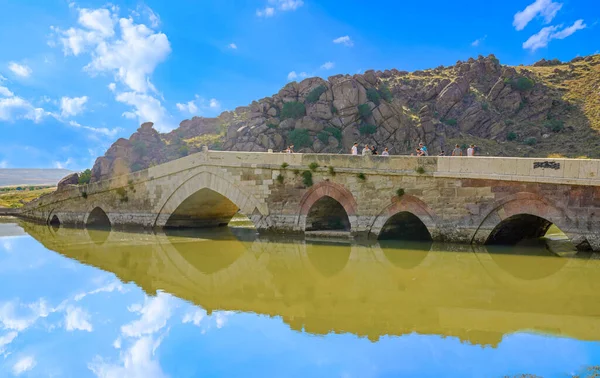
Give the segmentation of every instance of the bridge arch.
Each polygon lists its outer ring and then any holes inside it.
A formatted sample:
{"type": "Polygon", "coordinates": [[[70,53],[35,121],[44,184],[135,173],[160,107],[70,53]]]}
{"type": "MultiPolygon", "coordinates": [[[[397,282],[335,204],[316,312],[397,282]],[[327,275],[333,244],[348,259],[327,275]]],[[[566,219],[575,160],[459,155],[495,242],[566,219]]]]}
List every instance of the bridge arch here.
{"type": "Polygon", "coordinates": [[[380,212],[380,213],[374,220],[370,227],[370,234],[376,238],[380,239],[394,239],[424,241],[432,241],[432,234],[436,228],[435,216],[431,209],[422,201],[416,197],[405,194],[400,198],[393,202],[380,212]]]}
{"type": "Polygon", "coordinates": [[[204,171],[193,176],[182,183],[167,199],[161,207],[152,226],[161,228],[170,227],[210,227],[228,223],[231,218],[239,211],[247,216],[257,228],[261,228],[264,218],[268,213],[265,204],[258,201],[252,194],[248,194],[235,183],[212,172],[204,171]]]}
{"type": "Polygon", "coordinates": [[[357,223],[357,219],[356,214],[358,206],[351,192],[342,185],[327,181],[323,181],[311,187],[304,195],[301,200],[299,205],[300,209],[297,224],[300,231],[321,230],[331,230],[352,231],[356,229],[357,223]]]}
{"type": "Polygon", "coordinates": [[[487,212],[474,235],[472,241],[479,244],[515,244],[524,239],[543,237],[553,223],[567,235],[571,228],[570,219],[566,212],[554,206],[538,195],[533,193],[521,192],[494,204],[491,210],[487,212]]]}
{"type": "Polygon", "coordinates": [[[102,208],[97,206],[90,211],[86,217],[85,222],[86,227],[91,228],[111,228],[111,223],[110,219],[106,213],[102,208]]]}

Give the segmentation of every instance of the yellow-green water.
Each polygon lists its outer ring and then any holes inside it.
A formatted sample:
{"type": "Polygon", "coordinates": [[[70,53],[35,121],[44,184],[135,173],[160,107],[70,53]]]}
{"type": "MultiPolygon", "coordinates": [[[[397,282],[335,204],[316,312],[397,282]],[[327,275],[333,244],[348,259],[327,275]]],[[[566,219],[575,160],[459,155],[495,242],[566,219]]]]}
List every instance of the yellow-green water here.
{"type": "MultiPolygon", "coordinates": [[[[45,297],[49,307],[63,307],[44,318],[65,311],[62,328],[66,330],[65,341],[56,341],[51,334],[62,327],[57,322],[52,331],[25,342],[23,346],[33,348],[38,342],[67,348],[78,347],[100,329],[107,335],[104,345],[84,346],[92,362],[97,354],[111,356],[110,362],[128,377],[128,352],[147,337],[160,345],[148,358],[159,366],[164,376],[338,376],[345,372],[350,376],[463,376],[486,377],[531,373],[546,377],[572,375],[600,362],[600,262],[593,254],[561,259],[542,247],[495,248],[434,244],[332,242],[309,242],[301,239],[257,237],[253,230],[225,229],[179,233],[132,233],[50,227],[20,222],[30,246],[10,246],[13,259],[17,253],[23,261],[14,267],[22,273],[5,276],[3,295],[8,301],[17,297],[25,309],[34,298],[45,297]],[[69,308],[82,308],[90,325],[76,331],[66,329],[69,308]],[[58,261],[40,275],[25,268],[38,263],[40,259],[58,261]],[[157,302],[168,301],[172,307],[167,318],[157,302]],[[109,283],[127,289],[107,291],[109,283]],[[109,345],[118,339],[122,345],[117,349],[109,345]],[[77,301],[77,293],[92,293],[77,301]],[[84,306],[86,300],[93,301],[89,310],[84,306]],[[69,269],[86,272],[80,275],[71,273],[69,269]],[[223,319],[227,319],[232,328],[228,331],[223,319]],[[178,371],[177,364],[187,367],[178,371]]],[[[87,363],[79,376],[95,374],[87,363]]],[[[1,225],[14,232],[15,225],[1,225]]]]}

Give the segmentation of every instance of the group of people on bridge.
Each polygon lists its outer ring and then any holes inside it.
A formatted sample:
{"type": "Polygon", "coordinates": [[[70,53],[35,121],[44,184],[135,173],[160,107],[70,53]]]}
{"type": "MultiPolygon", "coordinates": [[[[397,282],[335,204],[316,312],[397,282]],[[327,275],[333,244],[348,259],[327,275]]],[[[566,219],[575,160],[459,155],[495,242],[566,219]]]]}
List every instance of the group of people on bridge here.
{"type": "MultiPolygon", "coordinates": [[[[380,155],[376,146],[374,145],[370,146],[366,143],[361,153],[362,156],[370,155],[391,156],[388,149],[386,146],[380,155]]],[[[450,156],[468,156],[470,157],[475,156],[476,146],[472,143],[466,150],[466,154],[463,154],[463,149],[457,143],[450,156]]],[[[421,142],[417,148],[415,149],[415,153],[412,153],[411,156],[430,156],[428,148],[421,142]]],[[[358,146],[358,142],[355,142],[351,148],[350,155],[358,155],[359,148],[358,146]]],[[[284,151],[286,153],[294,153],[294,145],[292,144],[287,147],[284,151]]],[[[446,156],[444,149],[438,156],[446,156]]]]}

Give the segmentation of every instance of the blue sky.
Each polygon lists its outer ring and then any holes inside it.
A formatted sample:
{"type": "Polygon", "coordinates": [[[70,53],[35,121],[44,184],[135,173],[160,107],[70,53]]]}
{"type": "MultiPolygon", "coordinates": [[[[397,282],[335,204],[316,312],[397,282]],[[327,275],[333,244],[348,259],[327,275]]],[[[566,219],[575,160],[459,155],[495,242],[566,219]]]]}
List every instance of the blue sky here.
{"type": "Polygon", "coordinates": [[[307,76],[328,76],[340,73],[358,73],[371,68],[413,70],[453,64],[468,57],[493,53],[506,65],[529,64],[542,58],[568,60],[576,56],[592,54],[600,50],[600,8],[595,0],[508,0],[491,4],[480,0],[414,2],[393,1],[366,2],[355,0],[342,2],[329,0],[169,1],[132,1],[0,0],[0,167],[62,167],[76,170],[88,168],[119,137],[128,137],[143,121],[154,121],[157,129],[166,132],[193,115],[212,116],[275,93],[290,80],[300,80],[307,76]]]}

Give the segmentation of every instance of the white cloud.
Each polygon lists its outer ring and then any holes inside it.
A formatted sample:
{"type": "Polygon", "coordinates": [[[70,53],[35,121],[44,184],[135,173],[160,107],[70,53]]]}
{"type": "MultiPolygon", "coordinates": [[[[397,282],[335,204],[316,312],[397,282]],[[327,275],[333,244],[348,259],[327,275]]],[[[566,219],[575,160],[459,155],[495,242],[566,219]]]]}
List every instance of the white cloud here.
{"type": "Polygon", "coordinates": [[[156,341],[151,337],[147,336],[139,339],[126,351],[122,353],[118,364],[107,362],[98,356],[87,366],[98,378],[119,378],[123,377],[132,378],[161,378],[166,376],[159,363],[155,358],[155,353],[162,340],[160,338],[156,341]]]}
{"type": "Polygon", "coordinates": [[[11,62],[8,64],[8,68],[17,76],[26,78],[30,76],[32,72],[31,68],[30,68],[26,65],[19,64],[15,62],[11,62]]]}
{"type": "Polygon", "coordinates": [[[227,46],[232,49],[236,49],[238,48],[236,44],[234,43],[232,43],[227,46]]]}
{"type": "Polygon", "coordinates": [[[26,119],[31,120],[37,123],[41,121],[44,116],[48,114],[43,108],[36,108],[29,102],[20,97],[14,96],[15,97],[0,98],[0,121],[7,121],[11,122],[20,119],[26,119]]]}
{"type": "Polygon", "coordinates": [[[273,7],[266,7],[262,10],[258,10],[256,11],[256,15],[259,17],[264,17],[266,18],[274,16],[275,10],[273,7]]]}
{"type": "Polygon", "coordinates": [[[90,322],[90,315],[86,311],[79,307],[70,306],[66,308],[65,321],[65,327],[67,331],[81,330],[82,331],[92,332],[93,328],[90,322]]]}
{"type": "Polygon", "coordinates": [[[0,86],[0,96],[6,97],[10,97],[14,96],[13,92],[12,92],[7,88],[3,86],[0,86]]]}
{"type": "Polygon", "coordinates": [[[53,167],[57,169],[67,169],[69,165],[70,165],[73,163],[73,159],[71,158],[67,158],[67,160],[63,162],[57,161],[53,162],[53,167]]]}
{"type": "Polygon", "coordinates": [[[535,0],[532,4],[528,5],[523,11],[518,12],[514,15],[513,26],[519,31],[524,29],[530,21],[534,19],[538,15],[544,17],[544,23],[548,24],[553,20],[557,13],[562,7],[562,3],[553,2],[552,0],[535,0]]]}
{"type": "Polygon", "coordinates": [[[171,297],[167,294],[160,293],[155,297],[150,299],[146,298],[144,305],[140,308],[135,308],[135,312],[137,312],[141,315],[140,319],[134,321],[121,327],[121,331],[124,336],[131,337],[139,337],[155,333],[166,326],[167,321],[171,315],[171,306],[172,308],[171,297]]]}
{"type": "Polygon", "coordinates": [[[471,43],[471,46],[476,47],[478,47],[487,37],[487,35],[486,35],[481,38],[477,39],[471,43]]]}
{"type": "Polygon", "coordinates": [[[91,131],[95,133],[105,135],[109,137],[113,137],[117,134],[123,129],[119,128],[115,128],[111,129],[105,128],[97,128],[89,126],[82,125],[75,121],[72,120],[68,122],[68,126],[69,125],[76,128],[80,128],[91,131]]]}
{"type": "Polygon", "coordinates": [[[101,8],[92,10],[88,9],[79,9],[79,18],[78,23],[90,30],[98,32],[101,35],[105,37],[112,37],[114,33],[115,18],[108,9],[101,8]]]}
{"type": "Polygon", "coordinates": [[[89,98],[86,95],[81,97],[73,97],[75,98],[63,97],[61,99],[61,113],[63,117],[75,116],[79,114],[84,111],[85,104],[89,98]]]}
{"type": "Polygon", "coordinates": [[[0,336],[0,355],[5,355],[6,351],[6,347],[19,335],[16,331],[11,331],[6,334],[2,336],[0,336]]]}
{"type": "Polygon", "coordinates": [[[182,323],[186,324],[188,323],[192,323],[197,326],[199,326],[207,314],[206,311],[200,309],[192,313],[186,313],[182,319],[182,323]]]}
{"type": "Polygon", "coordinates": [[[545,27],[541,29],[538,33],[531,36],[528,40],[523,43],[523,48],[531,50],[532,52],[540,48],[546,47],[551,40],[556,39],[563,39],[573,34],[578,30],[584,29],[588,26],[582,22],[584,20],[577,20],[574,24],[561,30],[562,25],[545,27]]]}
{"type": "Polygon", "coordinates": [[[176,106],[180,112],[187,112],[191,114],[195,114],[198,110],[198,108],[193,100],[184,104],[182,103],[177,103],[176,106]]]}
{"type": "Polygon", "coordinates": [[[110,42],[101,42],[93,54],[93,61],[84,68],[91,73],[108,72],[113,72],[118,79],[134,91],[144,93],[150,90],[156,91],[149,78],[158,64],[165,60],[171,51],[170,44],[166,35],[162,33],[157,33],[142,24],[134,24],[132,19],[123,19],[118,20],[121,30],[121,39],[110,42]]]}
{"type": "Polygon", "coordinates": [[[13,366],[12,371],[15,376],[17,376],[23,373],[31,370],[35,367],[36,363],[35,358],[32,356],[25,356],[27,357],[23,357],[16,362],[13,366]]]}
{"type": "MultiPolygon", "coordinates": [[[[116,291],[121,293],[125,293],[126,291],[122,284],[118,281],[114,281],[101,287],[88,292],[82,293],[75,295],[74,300],[79,301],[86,297],[86,296],[93,295],[100,293],[110,293],[116,291]]],[[[91,153],[92,157],[97,155],[91,153]]]]}
{"type": "Polygon", "coordinates": [[[151,8],[146,5],[144,5],[137,8],[148,18],[148,20],[153,28],[157,28],[160,24],[160,19],[159,15],[154,12],[151,8]]]}
{"type": "Polygon", "coordinates": [[[116,349],[121,349],[122,343],[122,341],[120,337],[118,337],[113,343],[113,347],[116,349]]]}
{"type": "Polygon", "coordinates": [[[114,83],[110,83],[108,86],[108,88],[109,90],[114,92],[116,89],[116,83],[112,82],[114,83]]]}
{"type": "Polygon", "coordinates": [[[8,162],[6,160],[2,160],[1,162],[0,160],[0,168],[7,168],[8,166],[8,162]]]}
{"type": "Polygon", "coordinates": [[[123,113],[123,116],[127,118],[138,118],[139,123],[148,122],[154,122],[157,130],[162,132],[169,131],[174,127],[166,110],[158,99],[150,95],[133,92],[118,93],[115,100],[132,106],[135,110],[123,113]]]}
{"type": "Polygon", "coordinates": [[[4,77],[4,76],[0,74],[0,82],[8,80],[4,77]]]}
{"type": "Polygon", "coordinates": [[[328,70],[334,68],[335,64],[336,63],[330,62],[329,61],[321,65],[321,69],[328,70]]]}
{"type": "Polygon", "coordinates": [[[354,44],[354,43],[350,37],[346,35],[346,36],[339,37],[333,40],[333,43],[338,44],[342,44],[348,47],[352,47],[354,44]]]}
{"type": "Polygon", "coordinates": [[[220,105],[221,106],[219,101],[213,98],[209,100],[209,107],[212,109],[216,110],[220,109],[220,105]]]}
{"type": "Polygon", "coordinates": [[[277,4],[279,9],[283,11],[294,11],[305,3],[301,0],[270,0],[271,3],[275,3],[277,4]]]}
{"type": "Polygon", "coordinates": [[[297,73],[294,71],[292,71],[287,75],[288,81],[291,81],[299,79],[303,79],[309,76],[306,72],[303,72],[297,73]]]}

